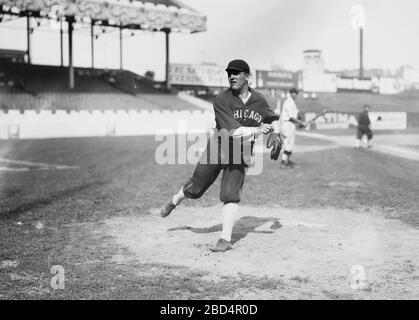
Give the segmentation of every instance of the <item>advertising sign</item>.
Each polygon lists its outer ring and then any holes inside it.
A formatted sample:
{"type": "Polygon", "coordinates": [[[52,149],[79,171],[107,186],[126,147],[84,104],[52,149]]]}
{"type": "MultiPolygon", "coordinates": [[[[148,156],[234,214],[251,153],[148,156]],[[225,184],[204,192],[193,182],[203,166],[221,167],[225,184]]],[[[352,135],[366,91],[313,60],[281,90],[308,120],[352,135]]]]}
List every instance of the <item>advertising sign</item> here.
{"type": "Polygon", "coordinates": [[[277,89],[288,90],[294,87],[297,88],[298,84],[298,74],[292,72],[284,71],[270,71],[256,70],[256,76],[257,88],[273,89],[277,89]]]}
{"type": "Polygon", "coordinates": [[[225,67],[220,66],[216,65],[194,64],[170,64],[169,73],[169,80],[171,84],[178,85],[204,86],[211,87],[229,87],[227,76],[225,71],[225,67]]]}
{"type": "MultiPolygon", "coordinates": [[[[374,130],[402,130],[407,128],[407,116],[406,112],[369,112],[369,117],[371,121],[371,128],[374,130]]],[[[355,127],[358,125],[357,120],[357,114],[336,112],[329,112],[313,121],[312,129],[347,129],[351,127],[355,127]]],[[[308,112],[304,114],[306,122],[316,117],[316,113],[312,112],[308,112]]]]}
{"type": "Polygon", "coordinates": [[[375,86],[372,79],[370,78],[362,78],[362,79],[350,77],[337,77],[336,79],[336,83],[337,91],[343,91],[341,92],[348,91],[346,92],[355,91],[362,92],[360,91],[369,92],[375,92],[376,90],[375,86]]]}

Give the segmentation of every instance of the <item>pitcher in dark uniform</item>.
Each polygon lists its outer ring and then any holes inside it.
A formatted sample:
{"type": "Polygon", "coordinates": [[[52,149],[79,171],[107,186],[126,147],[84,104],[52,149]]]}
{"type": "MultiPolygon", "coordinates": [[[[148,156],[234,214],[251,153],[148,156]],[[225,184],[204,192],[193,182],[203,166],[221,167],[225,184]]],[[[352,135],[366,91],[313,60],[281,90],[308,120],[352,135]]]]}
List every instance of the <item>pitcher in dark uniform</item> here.
{"type": "Polygon", "coordinates": [[[263,95],[249,87],[250,69],[248,64],[242,60],[233,60],[228,65],[226,69],[230,87],[216,97],[213,104],[216,124],[216,128],[220,134],[214,139],[208,143],[206,152],[204,152],[211,161],[199,161],[192,176],[181,189],[161,211],[161,217],[167,217],[180,202],[186,198],[195,199],[200,198],[214,182],[222,170],[220,198],[224,205],[222,210],[223,218],[223,227],[221,236],[216,245],[211,250],[215,252],[223,252],[232,248],[231,241],[231,236],[239,203],[241,199],[241,193],[248,165],[246,150],[252,150],[252,144],[259,135],[269,133],[273,131],[279,132],[279,116],[271,109],[263,95]],[[229,156],[225,158],[220,142],[223,135],[228,134],[228,148],[229,156]],[[209,148],[214,143],[219,147],[209,148]],[[213,149],[218,151],[215,157],[213,149]],[[234,145],[240,144],[238,149],[234,145]],[[249,143],[251,148],[246,148],[249,143]]]}

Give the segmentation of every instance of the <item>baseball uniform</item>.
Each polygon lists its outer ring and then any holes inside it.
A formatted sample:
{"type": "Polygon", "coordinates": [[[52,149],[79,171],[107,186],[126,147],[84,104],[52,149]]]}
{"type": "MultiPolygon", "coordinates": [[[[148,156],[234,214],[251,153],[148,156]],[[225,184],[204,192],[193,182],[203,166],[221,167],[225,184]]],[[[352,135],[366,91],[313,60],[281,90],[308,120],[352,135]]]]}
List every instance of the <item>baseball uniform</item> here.
{"type": "MultiPolygon", "coordinates": [[[[241,199],[241,193],[247,167],[246,154],[243,153],[243,144],[241,150],[241,161],[238,163],[232,161],[233,140],[230,136],[229,145],[229,158],[226,163],[222,152],[218,152],[218,159],[217,163],[200,161],[197,165],[193,175],[183,187],[183,192],[186,197],[193,199],[200,198],[216,179],[221,171],[223,171],[221,183],[220,199],[224,204],[231,203],[238,203],[241,199]]],[[[258,127],[263,123],[271,123],[280,118],[269,106],[264,96],[260,93],[249,88],[249,96],[244,100],[233,94],[232,90],[229,88],[219,94],[215,99],[213,104],[215,116],[216,129],[231,132],[240,127],[258,127]]],[[[205,155],[211,158],[211,149],[208,147],[213,143],[217,143],[220,147],[220,141],[218,137],[216,141],[209,141],[205,155]]],[[[240,139],[240,144],[251,143],[244,139],[240,139]]]]}
{"type": "Polygon", "coordinates": [[[358,118],[358,122],[357,139],[361,140],[364,135],[367,135],[368,140],[370,140],[373,138],[373,134],[370,128],[371,122],[369,118],[368,111],[363,110],[359,115],[358,118]]]}
{"type": "Polygon", "coordinates": [[[298,110],[296,105],[292,97],[288,97],[283,104],[281,115],[281,128],[286,137],[284,141],[284,151],[290,152],[294,149],[295,137],[296,125],[289,120],[292,118],[297,119],[298,115],[298,110]]]}

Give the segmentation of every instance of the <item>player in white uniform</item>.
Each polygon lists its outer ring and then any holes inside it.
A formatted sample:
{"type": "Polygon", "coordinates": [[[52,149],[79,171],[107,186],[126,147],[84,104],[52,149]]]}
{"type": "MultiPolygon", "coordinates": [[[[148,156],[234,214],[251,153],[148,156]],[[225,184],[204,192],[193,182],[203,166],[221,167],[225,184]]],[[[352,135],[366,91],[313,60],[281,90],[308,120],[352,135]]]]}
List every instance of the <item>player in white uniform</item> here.
{"type": "MultiPolygon", "coordinates": [[[[295,100],[298,96],[298,89],[293,88],[289,91],[289,95],[283,104],[282,109],[280,112],[281,130],[286,136],[284,143],[283,151],[281,159],[281,165],[289,167],[293,167],[295,163],[290,160],[291,155],[294,147],[295,141],[295,137],[296,125],[305,126],[303,122],[298,119],[298,109],[296,105],[295,100]]],[[[279,113],[279,110],[276,111],[279,113]]]]}

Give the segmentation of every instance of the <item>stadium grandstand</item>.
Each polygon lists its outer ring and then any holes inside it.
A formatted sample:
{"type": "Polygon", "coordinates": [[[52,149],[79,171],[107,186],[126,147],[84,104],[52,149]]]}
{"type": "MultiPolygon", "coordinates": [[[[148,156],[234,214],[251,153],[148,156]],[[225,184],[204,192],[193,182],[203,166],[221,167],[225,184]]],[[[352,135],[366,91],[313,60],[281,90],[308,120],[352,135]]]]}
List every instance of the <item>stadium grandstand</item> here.
{"type": "MultiPolygon", "coordinates": [[[[45,0],[19,1],[0,0],[0,22],[21,18],[27,18],[27,51],[9,50],[0,50],[0,110],[18,109],[23,112],[28,109],[103,110],[110,109],[167,110],[196,109],[197,107],[177,97],[175,89],[170,86],[168,74],[169,66],[169,36],[171,32],[186,32],[190,33],[206,31],[206,17],[176,0],[150,0],[145,2],[130,0],[111,0],[107,1],[87,0],[68,1],[62,0],[49,1],[45,0]],[[121,53],[121,69],[102,69],[94,68],[94,37],[92,31],[92,68],[81,68],[73,65],[72,31],[74,23],[80,23],[88,27],[101,26],[118,28],[121,33],[123,29],[143,30],[165,33],[166,47],[166,61],[161,62],[166,64],[166,80],[159,82],[149,77],[139,75],[122,68],[122,48],[121,53]],[[30,20],[35,18],[44,18],[56,20],[68,24],[68,48],[69,62],[68,66],[35,65],[31,61],[31,37],[30,20]]],[[[63,47],[61,43],[61,62],[63,54],[63,47]]],[[[63,30],[61,26],[61,42],[63,30]]]]}
{"type": "Polygon", "coordinates": [[[77,85],[72,89],[68,88],[67,73],[67,68],[57,66],[31,65],[19,63],[2,62],[0,66],[0,108],[4,110],[13,109],[23,110],[28,109],[40,110],[45,109],[63,109],[70,110],[93,109],[146,109],[150,110],[167,109],[177,110],[182,109],[193,109],[197,107],[179,99],[176,95],[166,91],[163,83],[157,82],[129,71],[114,69],[103,69],[75,68],[75,81],[77,85]]]}

